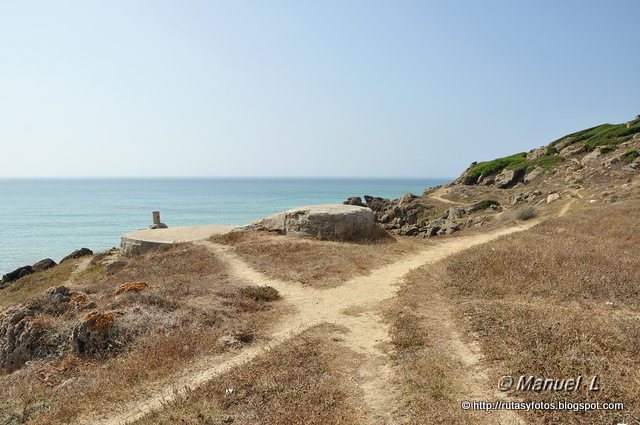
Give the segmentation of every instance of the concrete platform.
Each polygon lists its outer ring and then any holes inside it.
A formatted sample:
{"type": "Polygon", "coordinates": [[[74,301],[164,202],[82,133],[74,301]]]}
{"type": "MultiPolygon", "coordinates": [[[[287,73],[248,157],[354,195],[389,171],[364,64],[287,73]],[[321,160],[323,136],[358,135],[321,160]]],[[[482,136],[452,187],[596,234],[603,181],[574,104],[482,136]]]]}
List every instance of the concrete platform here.
{"type": "Polygon", "coordinates": [[[179,243],[191,242],[206,239],[214,235],[227,233],[236,228],[236,226],[218,225],[206,225],[204,226],[195,226],[173,227],[165,229],[146,229],[138,230],[128,233],[121,237],[121,241],[120,248],[126,256],[131,256],[170,246],[179,243]]]}

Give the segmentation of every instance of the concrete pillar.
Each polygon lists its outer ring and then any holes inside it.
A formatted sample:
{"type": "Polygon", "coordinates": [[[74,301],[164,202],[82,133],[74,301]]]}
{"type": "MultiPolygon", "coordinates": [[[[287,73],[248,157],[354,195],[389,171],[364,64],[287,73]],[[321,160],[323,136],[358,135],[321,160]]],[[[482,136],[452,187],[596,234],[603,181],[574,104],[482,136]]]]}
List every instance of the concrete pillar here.
{"type": "Polygon", "coordinates": [[[152,214],[153,224],[155,225],[159,225],[161,224],[160,217],[160,212],[158,211],[153,211],[152,214]]]}

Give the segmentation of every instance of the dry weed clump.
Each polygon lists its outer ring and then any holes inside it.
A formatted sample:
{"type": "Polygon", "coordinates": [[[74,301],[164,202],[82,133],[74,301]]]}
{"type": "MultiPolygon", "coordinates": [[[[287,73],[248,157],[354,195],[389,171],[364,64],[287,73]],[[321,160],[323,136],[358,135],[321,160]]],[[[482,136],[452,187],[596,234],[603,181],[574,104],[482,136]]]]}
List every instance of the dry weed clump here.
{"type": "Polygon", "coordinates": [[[270,286],[248,286],[240,289],[240,293],[245,296],[258,301],[273,301],[277,300],[281,298],[279,292],[274,288],[270,286]]]}

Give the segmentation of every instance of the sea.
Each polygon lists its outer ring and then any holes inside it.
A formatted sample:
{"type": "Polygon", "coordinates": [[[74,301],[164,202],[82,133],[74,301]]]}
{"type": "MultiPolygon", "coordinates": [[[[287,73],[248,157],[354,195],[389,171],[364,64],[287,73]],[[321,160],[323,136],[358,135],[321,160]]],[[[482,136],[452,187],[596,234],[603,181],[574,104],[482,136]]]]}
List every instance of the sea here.
{"type": "Polygon", "coordinates": [[[96,252],[119,246],[121,236],[130,231],[147,227],[152,222],[151,211],[161,211],[161,220],[169,226],[185,226],[209,224],[244,225],[265,216],[296,207],[330,203],[342,203],[349,196],[362,196],[366,194],[394,199],[408,192],[420,194],[428,187],[451,181],[445,178],[387,179],[303,178],[207,178],[197,179],[175,178],[143,179],[0,179],[0,274],[45,258],[51,258],[57,261],[77,248],[86,247],[96,252]]]}

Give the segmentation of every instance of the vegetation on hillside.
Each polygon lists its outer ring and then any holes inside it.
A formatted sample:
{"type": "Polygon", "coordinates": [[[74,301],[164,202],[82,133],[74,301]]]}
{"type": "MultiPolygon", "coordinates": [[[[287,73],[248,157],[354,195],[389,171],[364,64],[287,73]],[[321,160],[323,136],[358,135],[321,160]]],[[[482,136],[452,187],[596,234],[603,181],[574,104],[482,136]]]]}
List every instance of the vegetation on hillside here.
{"type": "Polygon", "coordinates": [[[548,149],[546,155],[535,159],[527,159],[527,154],[523,152],[517,154],[488,161],[481,162],[471,167],[466,176],[465,183],[475,182],[482,175],[491,175],[500,173],[505,169],[521,170],[525,172],[530,171],[539,166],[545,169],[550,169],[556,164],[564,161],[566,158],[555,154],[555,149],[548,149]]]}
{"type": "Polygon", "coordinates": [[[631,127],[627,128],[626,123],[618,124],[604,124],[567,135],[551,143],[552,147],[570,139],[571,145],[584,141],[588,151],[592,151],[599,146],[614,146],[627,141],[635,134],[640,132],[640,119],[633,122],[631,127]]]}

